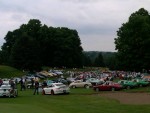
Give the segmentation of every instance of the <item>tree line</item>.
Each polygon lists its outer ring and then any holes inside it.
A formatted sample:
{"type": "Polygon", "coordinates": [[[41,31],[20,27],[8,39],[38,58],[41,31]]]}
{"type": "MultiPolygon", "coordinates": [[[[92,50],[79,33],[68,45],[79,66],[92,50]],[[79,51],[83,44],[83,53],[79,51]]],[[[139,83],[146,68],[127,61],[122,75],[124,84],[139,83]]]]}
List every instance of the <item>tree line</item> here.
{"type": "Polygon", "coordinates": [[[150,58],[150,51],[149,47],[150,39],[150,16],[148,11],[143,8],[141,8],[132,14],[131,15],[126,23],[123,23],[121,27],[117,30],[117,36],[115,39],[115,44],[117,52],[113,52],[109,54],[104,52],[97,52],[96,55],[91,52],[85,52],[82,47],[80,39],[77,31],[64,27],[59,27],[55,28],[53,27],[49,27],[46,25],[42,25],[40,21],[36,19],[32,19],[26,24],[21,25],[20,28],[13,31],[9,31],[4,38],[6,42],[2,46],[0,53],[0,63],[3,64],[10,65],[19,69],[36,70],[40,70],[42,66],[61,67],[65,67],[69,68],[89,66],[102,67],[107,67],[114,70],[138,71],[149,70],[150,58]]]}
{"type": "MultiPolygon", "coordinates": [[[[69,68],[80,68],[84,66],[93,66],[93,65],[90,60],[91,59],[86,60],[87,56],[84,53],[82,48],[80,39],[76,30],[74,30],[64,27],[59,27],[55,28],[53,27],[49,27],[46,25],[42,25],[40,21],[40,20],[35,19],[31,19],[27,24],[23,24],[17,29],[13,31],[9,31],[4,38],[6,42],[3,44],[2,49],[0,52],[0,60],[1,64],[9,65],[22,70],[30,70],[28,71],[40,70],[44,66],[57,67],[64,68],[62,67],[69,68]],[[91,63],[86,63],[89,62],[91,63]]],[[[103,66],[105,65],[101,65],[101,63],[97,57],[96,61],[94,66],[103,66]]],[[[98,56],[101,57],[102,63],[103,61],[102,55],[98,56]]]]}

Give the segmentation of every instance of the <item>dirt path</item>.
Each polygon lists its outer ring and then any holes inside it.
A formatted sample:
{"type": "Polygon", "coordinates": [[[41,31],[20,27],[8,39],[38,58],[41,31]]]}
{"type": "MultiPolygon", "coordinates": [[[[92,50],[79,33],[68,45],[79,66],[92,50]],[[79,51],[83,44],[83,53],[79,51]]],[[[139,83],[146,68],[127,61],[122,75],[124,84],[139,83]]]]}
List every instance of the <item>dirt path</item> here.
{"type": "Polygon", "coordinates": [[[106,97],[115,99],[120,101],[120,103],[125,104],[135,104],[139,105],[146,104],[150,104],[150,93],[133,93],[119,92],[102,92],[104,93],[100,93],[100,95],[106,97]]]}

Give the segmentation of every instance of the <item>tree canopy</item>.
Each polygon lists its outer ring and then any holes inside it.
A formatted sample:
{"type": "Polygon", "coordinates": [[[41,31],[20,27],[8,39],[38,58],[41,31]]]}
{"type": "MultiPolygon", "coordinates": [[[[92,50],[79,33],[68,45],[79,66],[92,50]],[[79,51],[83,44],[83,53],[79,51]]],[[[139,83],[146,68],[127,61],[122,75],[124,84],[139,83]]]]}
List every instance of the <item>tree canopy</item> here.
{"type": "Polygon", "coordinates": [[[101,52],[100,52],[97,57],[96,57],[94,62],[94,66],[99,67],[105,67],[105,65],[103,57],[101,52]]]}
{"type": "Polygon", "coordinates": [[[9,31],[4,38],[6,42],[3,44],[1,54],[2,54],[6,57],[2,57],[3,63],[6,63],[20,69],[36,70],[41,68],[42,66],[63,67],[81,67],[82,65],[82,59],[83,55],[82,52],[83,50],[81,46],[81,42],[77,31],[64,27],[60,27],[56,28],[52,27],[48,27],[47,25],[42,25],[40,21],[36,19],[32,19],[26,24],[22,24],[19,29],[17,29],[13,31],[9,31]]]}
{"type": "Polygon", "coordinates": [[[116,50],[118,50],[117,57],[118,57],[119,65],[120,69],[134,71],[140,71],[144,69],[145,69],[149,70],[150,58],[150,51],[149,47],[150,39],[150,16],[148,12],[148,11],[143,8],[142,8],[130,15],[128,22],[127,22],[123,24],[122,25],[117,32],[117,38],[115,38],[116,50]]]}

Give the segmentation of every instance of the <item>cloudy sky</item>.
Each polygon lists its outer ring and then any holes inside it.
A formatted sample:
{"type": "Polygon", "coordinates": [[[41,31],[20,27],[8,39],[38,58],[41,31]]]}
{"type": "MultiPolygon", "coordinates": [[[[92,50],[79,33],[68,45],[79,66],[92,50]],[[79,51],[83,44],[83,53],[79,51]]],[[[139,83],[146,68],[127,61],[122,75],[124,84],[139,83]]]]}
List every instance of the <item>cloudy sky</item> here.
{"type": "Polygon", "coordinates": [[[8,31],[12,31],[19,28],[21,24],[25,24],[31,19],[38,19],[40,20],[42,24],[46,24],[47,26],[58,27],[67,27],[70,29],[76,29],[78,32],[79,36],[81,40],[82,46],[85,51],[110,51],[114,52],[115,50],[114,38],[117,38],[116,31],[121,27],[122,23],[123,23],[127,22],[130,15],[141,8],[145,8],[149,13],[150,11],[150,0],[0,0],[0,47],[5,42],[4,38],[8,31]]]}

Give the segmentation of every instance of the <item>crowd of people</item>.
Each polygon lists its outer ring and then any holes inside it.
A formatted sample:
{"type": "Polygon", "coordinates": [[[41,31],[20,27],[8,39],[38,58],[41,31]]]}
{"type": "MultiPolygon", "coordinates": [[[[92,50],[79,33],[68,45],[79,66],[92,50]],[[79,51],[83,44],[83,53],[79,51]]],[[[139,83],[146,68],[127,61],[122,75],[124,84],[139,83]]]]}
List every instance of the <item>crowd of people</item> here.
{"type": "MultiPolygon", "coordinates": [[[[21,78],[20,81],[16,81],[16,79],[14,80],[13,78],[6,80],[4,78],[4,80],[0,78],[0,86],[5,85],[10,85],[12,90],[11,91],[13,94],[14,89],[18,88],[17,87],[17,83],[19,85],[20,83],[20,91],[25,91],[27,88],[27,82],[26,78],[21,78]]],[[[39,94],[39,89],[40,85],[39,84],[39,79],[37,78],[33,79],[32,77],[31,82],[31,89],[35,89],[33,91],[33,95],[38,94],[39,94]]],[[[44,84],[45,86],[45,83],[44,84]]]]}

